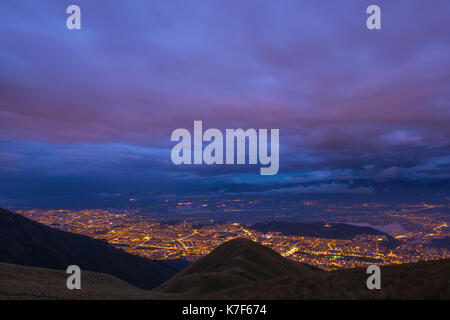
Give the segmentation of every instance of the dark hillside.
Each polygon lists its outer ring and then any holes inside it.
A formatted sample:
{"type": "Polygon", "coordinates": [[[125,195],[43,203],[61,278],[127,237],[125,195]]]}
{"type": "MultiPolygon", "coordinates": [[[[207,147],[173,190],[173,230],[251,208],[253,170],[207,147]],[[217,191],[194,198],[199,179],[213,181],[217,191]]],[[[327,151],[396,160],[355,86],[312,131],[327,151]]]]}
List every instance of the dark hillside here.
{"type": "Polygon", "coordinates": [[[174,275],[177,271],[167,265],[157,261],[152,261],[138,256],[132,255],[114,247],[103,241],[90,238],[86,236],[71,233],[51,228],[4,209],[0,209],[0,262],[38,267],[64,270],[71,264],[77,265],[83,270],[110,274],[141,288],[150,289],[164,282],[174,275]]]}

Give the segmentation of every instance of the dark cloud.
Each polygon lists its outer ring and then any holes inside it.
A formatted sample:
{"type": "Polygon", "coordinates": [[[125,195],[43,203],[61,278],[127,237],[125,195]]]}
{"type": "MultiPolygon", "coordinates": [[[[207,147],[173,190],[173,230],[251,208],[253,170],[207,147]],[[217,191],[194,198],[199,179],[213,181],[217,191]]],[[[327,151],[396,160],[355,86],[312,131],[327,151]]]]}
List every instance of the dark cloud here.
{"type": "Polygon", "coordinates": [[[65,27],[65,10],[70,1],[11,1],[0,3],[0,43],[0,176],[7,177],[39,176],[42,184],[50,177],[78,177],[85,183],[94,176],[101,189],[113,181],[134,184],[175,188],[181,180],[186,188],[196,184],[240,182],[244,173],[259,181],[258,167],[241,166],[221,167],[196,166],[176,167],[170,163],[170,132],[179,127],[191,129],[194,120],[203,120],[204,127],[229,128],[280,128],[280,177],[267,179],[263,183],[283,182],[287,179],[373,179],[377,181],[419,179],[447,179],[450,132],[450,19],[450,3],[446,1],[381,1],[383,30],[372,32],[365,29],[365,2],[291,1],[276,4],[272,1],[114,1],[102,2],[82,0],[76,2],[82,9],[82,31],[68,31],[65,27]]]}

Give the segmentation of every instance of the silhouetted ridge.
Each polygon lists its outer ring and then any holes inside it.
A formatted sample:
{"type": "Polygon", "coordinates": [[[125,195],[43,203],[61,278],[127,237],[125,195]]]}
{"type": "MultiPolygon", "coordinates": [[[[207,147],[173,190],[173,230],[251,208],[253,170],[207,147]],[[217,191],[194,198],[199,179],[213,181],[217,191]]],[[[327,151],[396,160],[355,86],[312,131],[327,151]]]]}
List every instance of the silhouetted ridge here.
{"type": "Polygon", "coordinates": [[[249,282],[278,277],[286,275],[301,274],[305,275],[314,270],[314,268],[284,258],[273,250],[250,240],[241,238],[228,241],[220,245],[204,257],[187,267],[174,277],[155,290],[160,292],[169,293],[185,293],[200,294],[244,284],[249,282]]]}
{"type": "Polygon", "coordinates": [[[450,237],[445,237],[447,238],[437,239],[432,239],[431,242],[431,246],[438,248],[450,249],[450,237]]]}
{"type": "Polygon", "coordinates": [[[345,239],[349,240],[353,239],[356,235],[360,235],[364,234],[369,235],[388,235],[385,233],[370,227],[354,226],[349,224],[339,223],[332,223],[328,224],[322,223],[299,223],[276,221],[269,221],[267,222],[262,222],[251,225],[251,229],[264,233],[271,232],[280,232],[286,235],[298,236],[315,237],[335,239],[345,239]]]}
{"type": "Polygon", "coordinates": [[[71,264],[77,265],[83,270],[110,274],[141,288],[150,289],[162,283],[174,275],[176,271],[168,265],[130,254],[118,249],[103,241],[76,234],[54,229],[6,210],[0,208],[0,262],[39,267],[64,270],[71,264]]]}
{"type": "Polygon", "coordinates": [[[144,291],[111,276],[102,273],[84,272],[82,290],[66,290],[65,285],[66,275],[64,271],[21,266],[10,264],[0,263],[0,299],[176,299],[293,299],[450,299],[450,259],[397,265],[382,265],[382,290],[368,290],[366,286],[367,275],[366,268],[361,268],[332,271],[323,271],[290,261],[269,249],[248,240],[236,239],[223,244],[159,287],[149,291],[144,291]]]}
{"type": "Polygon", "coordinates": [[[362,226],[358,226],[342,223],[298,223],[278,221],[270,221],[253,224],[250,228],[256,231],[264,233],[271,232],[279,232],[285,235],[307,237],[331,239],[340,239],[351,240],[358,235],[382,235],[387,238],[382,242],[386,247],[391,249],[396,247],[399,245],[399,241],[386,233],[370,227],[362,226]]]}

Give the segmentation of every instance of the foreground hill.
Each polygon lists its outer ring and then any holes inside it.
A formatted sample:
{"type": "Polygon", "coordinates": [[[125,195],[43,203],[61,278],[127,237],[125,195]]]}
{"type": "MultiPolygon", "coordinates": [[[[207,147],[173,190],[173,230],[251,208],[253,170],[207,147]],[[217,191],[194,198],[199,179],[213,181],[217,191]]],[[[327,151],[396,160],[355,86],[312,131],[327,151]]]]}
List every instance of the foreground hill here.
{"type": "Polygon", "coordinates": [[[163,262],[153,261],[127,253],[110,245],[103,241],[90,238],[86,236],[71,233],[51,228],[6,210],[0,209],[0,262],[45,268],[65,270],[70,265],[77,265],[83,270],[110,274],[141,288],[151,289],[167,280],[175,274],[176,270],[163,262]]]}
{"type": "Polygon", "coordinates": [[[382,266],[382,290],[367,290],[366,285],[367,274],[364,269],[357,269],[334,271],[329,272],[310,268],[290,261],[275,254],[269,249],[246,240],[231,240],[220,246],[211,253],[159,287],[150,291],[141,290],[110,275],[90,272],[82,272],[82,289],[69,291],[65,284],[67,277],[64,271],[22,266],[0,263],[0,299],[446,299],[450,299],[450,260],[433,261],[391,266],[382,266]]]}
{"type": "Polygon", "coordinates": [[[128,254],[101,241],[53,229],[3,210],[0,213],[0,260],[17,264],[40,265],[47,268],[64,269],[70,264],[78,264],[82,269],[82,290],[70,291],[66,288],[67,274],[63,271],[0,263],[0,299],[187,299],[450,299],[450,260],[433,261],[381,267],[381,290],[368,290],[366,286],[367,275],[365,269],[343,270],[328,272],[288,260],[271,249],[245,239],[235,239],[222,244],[207,255],[184,269],[175,276],[168,279],[174,272],[165,265],[128,254]],[[143,288],[162,284],[151,291],[141,290],[123,280],[143,288]],[[86,272],[95,268],[102,273],[86,272]],[[121,280],[111,275],[117,275],[121,280]],[[169,280],[161,284],[164,279],[169,280]]]}
{"type": "Polygon", "coordinates": [[[368,290],[366,284],[367,276],[365,268],[331,271],[325,271],[313,268],[284,258],[271,249],[246,239],[234,239],[223,244],[201,259],[188,267],[162,285],[151,291],[160,294],[158,298],[197,299],[354,299],[450,299],[450,260],[433,261],[381,267],[381,274],[382,290],[368,290]]]}
{"type": "Polygon", "coordinates": [[[207,294],[200,297],[206,299],[330,299],[441,299],[450,300],[450,259],[445,260],[422,262],[399,265],[381,266],[381,290],[368,290],[366,286],[366,280],[368,276],[363,268],[334,271],[320,271],[312,277],[299,277],[295,275],[255,282],[207,294]]]}
{"type": "Polygon", "coordinates": [[[226,288],[234,287],[249,283],[258,282],[267,279],[279,278],[288,275],[296,275],[306,277],[310,276],[316,270],[312,267],[294,262],[284,258],[273,250],[269,248],[247,239],[233,239],[221,245],[204,257],[187,267],[174,277],[159,287],[155,289],[156,292],[167,294],[179,294],[185,296],[194,296],[222,290],[226,288]]]}
{"type": "Polygon", "coordinates": [[[148,296],[148,292],[133,286],[113,276],[107,274],[83,271],[82,274],[82,290],[67,290],[66,285],[67,275],[65,271],[16,265],[4,263],[0,263],[0,300],[54,299],[141,299],[148,296]]]}
{"type": "Polygon", "coordinates": [[[273,250],[246,239],[234,239],[223,244],[201,259],[188,267],[152,292],[161,294],[158,298],[197,299],[450,299],[450,260],[432,261],[399,265],[381,266],[382,290],[368,290],[366,286],[367,274],[364,268],[342,270],[329,272],[317,269],[298,263],[293,262],[281,256],[273,250]]]}

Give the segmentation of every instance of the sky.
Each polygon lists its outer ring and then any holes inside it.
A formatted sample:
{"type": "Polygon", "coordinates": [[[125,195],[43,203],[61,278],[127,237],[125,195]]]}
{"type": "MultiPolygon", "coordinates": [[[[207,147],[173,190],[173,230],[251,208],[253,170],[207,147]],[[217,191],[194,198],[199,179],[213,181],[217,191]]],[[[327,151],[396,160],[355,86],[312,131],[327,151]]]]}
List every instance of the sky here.
{"type": "Polygon", "coordinates": [[[246,191],[257,195],[264,185],[262,195],[296,194],[369,194],[375,192],[370,183],[441,184],[450,179],[450,4],[448,0],[425,1],[289,1],[205,1],[100,1],[2,0],[0,6],[0,204],[10,198],[31,205],[30,198],[71,197],[80,203],[85,196],[121,192],[185,193],[190,191],[244,183],[256,188],[246,191]],[[204,128],[278,128],[280,132],[280,172],[274,176],[259,176],[259,166],[173,165],[169,155],[175,143],[170,140],[171,132],[179,127],[193,131],[193,120],[202,120],[204,128]],[[66,9],[72,3],[81,7],[81,30],[68,30],[66,9]],[[366,9],[372,3],[381,7],[381,30],[368,30],[366,9]]]}

